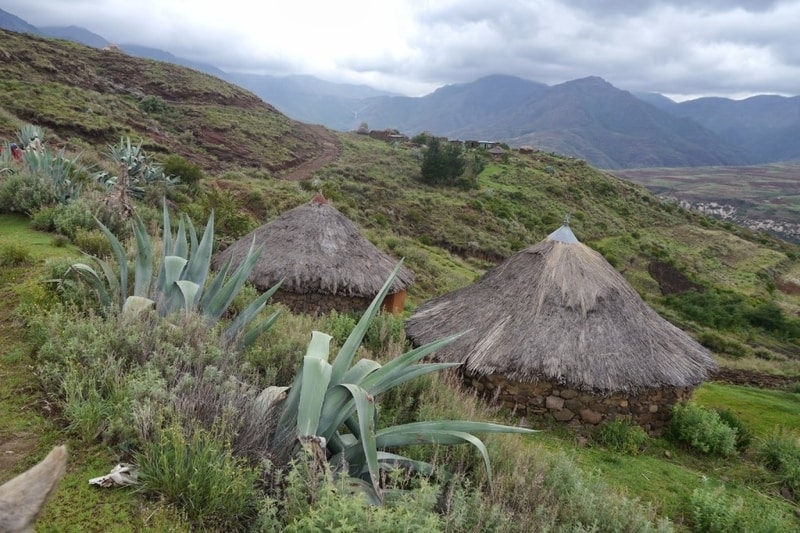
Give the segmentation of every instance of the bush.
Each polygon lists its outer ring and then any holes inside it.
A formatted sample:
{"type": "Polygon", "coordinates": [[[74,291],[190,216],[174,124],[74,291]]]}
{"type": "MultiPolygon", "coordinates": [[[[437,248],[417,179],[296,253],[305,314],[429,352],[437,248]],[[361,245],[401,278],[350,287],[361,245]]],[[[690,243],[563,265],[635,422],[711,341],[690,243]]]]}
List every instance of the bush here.
{"type": "Polygon", "coordinates": [[[42,206],[31,213],[31,227],[36,230],[40,231],[51,232],[55,231],[54,215],[58,208],[59,207],[52,205],[42,206]]]}
{"type": "Polygon", "coordinates": [[[594,441],[614,451],[631,455],[636,455],[642,450],[648,439],[648,436],[644,429],[637,425],[633,424],[629,421],[621,418],[616,418],[596,428],[592,434],[594,441]]]}
{"type": "Polygon", "coordinates": [[[32,257],[29,251],[23,246],[15,244],[8,244],[0,248],[0,266],[5,267],[16,267],[26,265],[32,263],[32,257]]]}
{"type": "Polygon", "coordinates": [[[201,169],[198,165],[192,164],[179,155],[173,154],[168,157],[164,162],[164,174],[179,178],[181,183],[191,188],[196,187],[200,180],[204,177],[201,169]]]}
{"type": "Polygon", "coordinates": [[[424,532],[443,531],[440,518],[434,511],[437,499],[437,488],[423,482],[417,490],[407,492],[381,506],[372,505],[363,494],[358,492],[354,493],[346,477],[334,480],[329,472],[314,474],[311,467],[296,462],[286,481],[287,502],[284,519],[284,532],[336,531],[424,532]]]}
{"type": "Polygon", "coordinates": [[[202,528],[223,531],[243,531],[256,514],[257,492],[255,488],[257,473],[241,460],[234,458],[228,446],[221,442],[210,432],[197,428],[188,429],[188,437],[181,427],[171,426],[160,432],[157,439],[147,445],[137,457],[142,490],[178,504],[184,509],[189,519],[202,528]]]}
{"type": "Polygon", "coordinates": [[[774,433],[760,443],[757,453],[758,457],[767,468],[777,473],[783,483],[791,492],[795,501],[800,500],[800,444],[796,437],[787,432],[783,431],[774,433]]]}
{"type": "Polygon", "coordinates": [[[724,423],[717,412],[692,403],[674,405],[672,411],[672,419],[668,433],[674,440],[687,444],[692,448],[708,455],[729,456],[734,454],[736,450],[736,444],[737,430],[724,423]]]}
{"type": "Polygon", "coordinates": [[[395,354],[402,350],[406,339],[403,318],[389,313],[379,313],[370,324],[364,339],[364,345],[375,357],[384,356],[391,354],[395,354]]]}
{"type": "Polygon", "coordinates": [[[732,501],[724,497],[721,490],[694,489],[690,500],[693,531],[704,533],[726,533],[736,531],[742,531],[740,516],[742,512],[743,500],[737,499],[732,501]]]}
{"type": "Polygon", "coordinates": [[[0,212],[15,213],[21,213],[29,216],[42,207],[58,203],[54,187],[49,183],[29,173],[21,173],[5,177],[0,182],[0,212]]]}
{"type": "Polygon", "coordinates": [[[327,332],[332,336],[337,346],[341,347],[357,324],[357,320],[351,313],[340,313],[333,309],[323,320],[321,330],[327,332]]]}
{"type": "Polygon", "coordinates": [[[786,524],[781,516],[762,508],[757,508],[754,504],[747,509],[742,498],[726,496],[723,489],[698,488],[693,491],[690,500],[692,530],[701,533],[742,533],[759,531],[768,532],[786,531],[786,524]]]}
{"type": "Polygon", "coordinates": [[[748,448],[752,441],[753,435],[752,429],[748,426],[738,417],[734,413],[728,409],[715,409],[721,421],[730,427],[736,430],[736,448],[739,452],[743,452],[748,448]]]}
{"type": "Polygon", "coordinates": [[[73,240],[74,244],[82,251],[89,255],[101,258],[111,257],[113,252],[112,247],[106,236],[98,229],[87,230],[81,228],[76,230],[73,240]]]}
{"type": "Polygon", "coordinates": [[[749,347],[738,341],[716,331],[708,330],[698,334],[698,342],[711,351],[734,358],[741,358],[750,356],[753,352],[749,347]]]}

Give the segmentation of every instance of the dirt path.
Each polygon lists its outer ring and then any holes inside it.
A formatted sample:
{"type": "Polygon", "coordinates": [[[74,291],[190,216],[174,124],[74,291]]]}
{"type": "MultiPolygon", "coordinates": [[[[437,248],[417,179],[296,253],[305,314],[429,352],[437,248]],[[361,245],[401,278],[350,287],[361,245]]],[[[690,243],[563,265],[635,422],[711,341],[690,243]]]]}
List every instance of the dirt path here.
{"type": "Polygon", "coordinates": [[[291,181],[302,181],[311,179],[313,173],[325,166],[334,162],[341,156],[341,147],[337,138],[332,132],[321,126],[311,125],[307,125],[307,127],[315,137],[319,138],[322,150],[320,154],[311,159],[284,171],[277,176],[281,179],[291,181]]]}

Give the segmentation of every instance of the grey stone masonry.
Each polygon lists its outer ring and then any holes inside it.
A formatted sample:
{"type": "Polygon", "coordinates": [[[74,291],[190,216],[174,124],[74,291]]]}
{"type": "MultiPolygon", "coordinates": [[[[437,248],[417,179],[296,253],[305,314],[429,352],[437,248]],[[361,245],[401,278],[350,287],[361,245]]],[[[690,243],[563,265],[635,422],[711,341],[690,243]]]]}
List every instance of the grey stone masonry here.
{"type": "Polygon", "coordinates": [[[497,373],[485,376],[464,376],[464,383],[473,387],[483,396],[497,401],[517,414],[534,417],[548,417],[575,427],[590,428],[607,420],[623,416],[629,418],[635,423],[652,433],[659,433],[670,421],[672,405],[689,398],[692,392],[692,388],[664,388],[647,390],[637,394],[615,393],[602,394],[583,391],[550,381],[540,381],[532,383],[512,382],[497,373]]]}

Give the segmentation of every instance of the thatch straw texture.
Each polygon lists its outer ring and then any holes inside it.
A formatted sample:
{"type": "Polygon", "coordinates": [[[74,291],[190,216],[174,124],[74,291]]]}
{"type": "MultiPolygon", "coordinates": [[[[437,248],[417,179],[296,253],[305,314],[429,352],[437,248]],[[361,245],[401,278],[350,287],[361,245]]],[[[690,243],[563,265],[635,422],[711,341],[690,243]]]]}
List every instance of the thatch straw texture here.
{"type": "MultiPolygon", "coordinates": [[[[215,256],[212,261],[212,268],[219,269],[232,257],[232,268],[237,267],[245,258],[254,238],[256,246],[264,244],[264,250],[249,279],[258,289],[265,290],[283,279],[282,291],[304,294],[317,293],[351,297],[373,298],[380,290],[398,262],[384,253],[362,236],[354,224],[318,195],[314,200],[286,212],[242,238],[215,256]]],[[[389,293],[401,291],[414,281],[413,273],[402,267],[389,293]]]]}
{"type": "Polygon", "coordinates": [[[473,285],[425,302],[406,322],[407,335],[418,345],[469,329],[467,334],[438,352],[434,357],[443,361],[465,362],[467,372],[480,375],[499,373],[514,381],[523,382],[554,380],[576,389],[598,392],[637,392],[649,388],[693,386],[699,384],[716,365],[707,350],[682,331],[661,317],[647,305],[622,276],[597,252],[577,241],[566,225],[543,241],[521,251],[488,272],[473,285]]]}

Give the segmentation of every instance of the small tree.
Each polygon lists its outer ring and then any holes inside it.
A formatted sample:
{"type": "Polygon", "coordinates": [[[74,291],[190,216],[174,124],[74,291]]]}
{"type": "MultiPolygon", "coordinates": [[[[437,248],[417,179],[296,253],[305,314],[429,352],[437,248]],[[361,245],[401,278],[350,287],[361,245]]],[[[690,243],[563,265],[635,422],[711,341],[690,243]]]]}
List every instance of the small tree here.
{"type": "Polygon", "coordinates": [[[422,180],[429,184],[454,185],[458,182],[458,178],[465,172],[466,164],[462,146],[457,144],[443,143],[436,137],[431,137],[428,142],[427,147],[423,154],[421,169],[422,180]]]}

